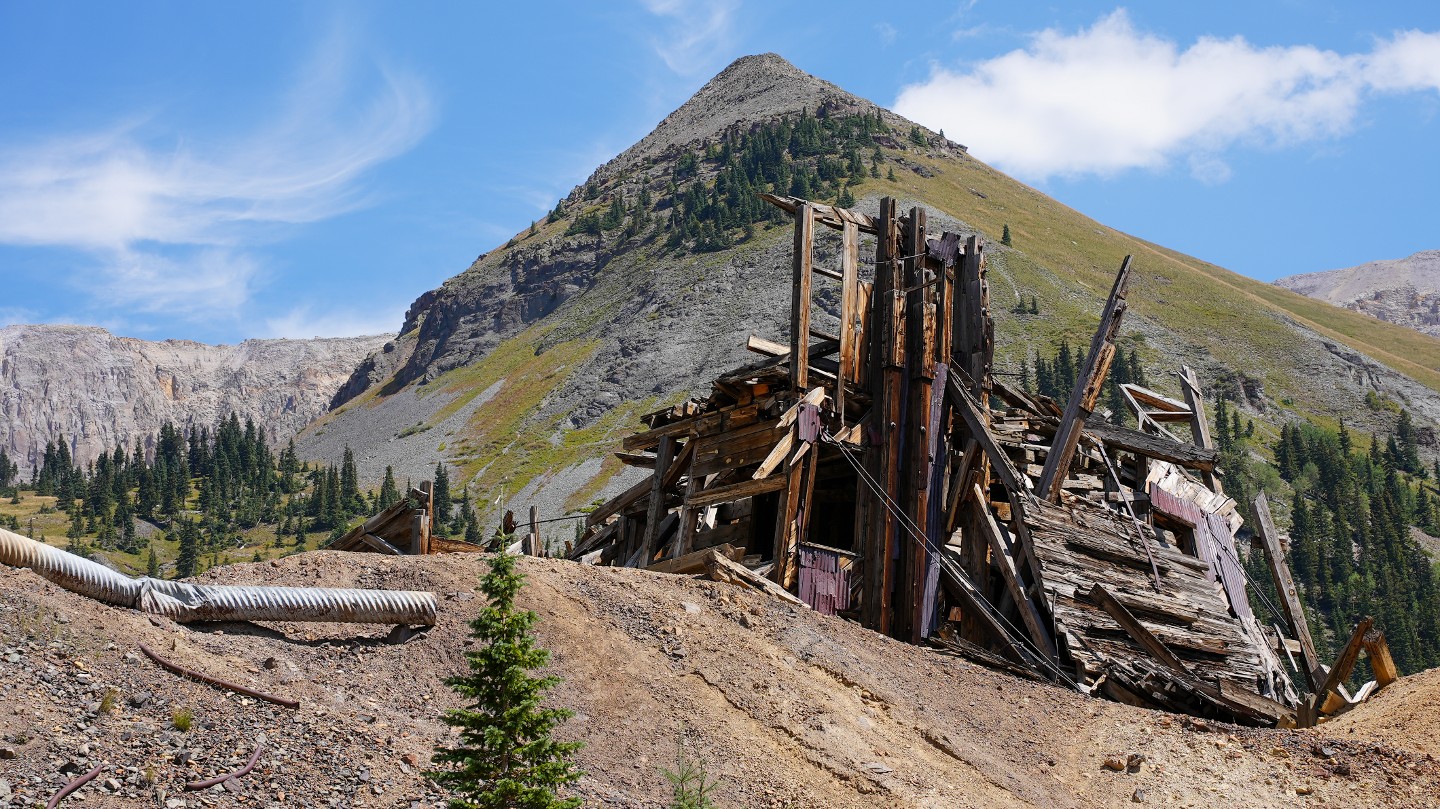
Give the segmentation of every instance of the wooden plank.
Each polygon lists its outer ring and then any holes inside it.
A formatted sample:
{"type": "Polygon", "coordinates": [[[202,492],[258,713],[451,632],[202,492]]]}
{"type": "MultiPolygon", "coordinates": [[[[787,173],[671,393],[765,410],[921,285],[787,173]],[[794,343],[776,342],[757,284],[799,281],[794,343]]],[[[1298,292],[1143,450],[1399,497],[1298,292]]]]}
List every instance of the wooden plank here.
{"type": "Polygon", "coordinates": [[[790,453],[795,441],[795,433],[793,429],[784,434],[757,468],[752,475],[752,479],[759,480],[766,478],[774,472],[790,453]]]}
{"type": "Polygon", "coordinates": [[[532,505],[529,510],[529,532],[527,536],[526,554],[532,556],[540,556],[544,555],[540,536],[539,525],[538,506],[532,505]]]}
{"type": "Polygon", "coordinates": [[[1313,697],[1312,704],[1317,714],[1324,712],[1324,707],[1331,692],[1336,690],[1350,675],[1362,649],[1365,635],[1373,628],[1374,618],[1368,616],[1356,625],[1351,637],[1338,656],[1334,666],[1330,669],[1322,686],[1313,697]]]}
{"type": "MultiPolygon", "coordinates": [[[[1198,446],[1208,449],[1214,448],[1209,429],[1208,420],[1198,377],[1189,366],[1182,365],[1181,381],[1186,404],[1192,414],[1190,423],[1193,442],[1198,446]]],[[[1203,476],[1206,483],[1213,491],[1219,493],[1223,492],[1219,477],[1211,471],[1206,471],[1203,476]]]]}
{"type": "Polygon", "coordinates": [[[988,429],[979,403],[959,380],[962,375],[958,368],[952,368],[947,376],[946,391],[953,405],[958,409],[968,428],[972,437],[980,446],[993,465],[1005,486],[1017,494],[1026,494],[1029,490],[1028,480],[1024,479],[1006,454],[998,445],[988,429]]]}
{"type": "Polygon", "coordinates": [[[847,224],[854,224],[862,232],[873,234],[877,233],[878,225],[877,220],[865,214],[852,210],[813,202],[796,197],[776,195],[769,193],[760,193],[760,198],[793,215],[803,203],[810,206],[817,221],[834,229],[841,229],[847,224]]]}
{"type": "Polygon", "coordinates": [[[1019,609],[1022,620],[1035,646],[1053,662],[1058,662],[1058,650],[1041,614],[1020,580],[1014,557],[986,503],[985,494],[977,484],[971,490],[975,506],[982,518],[980,522],[989,540],[993,559],[1000,572],[1011,597],[1019,609]]]}
{"type": "Polygon", "coordinates": [[[784,476],[774,476],[761,480],[746,480],[697,492],[689,498],[688,505],[692,508],[701,508],[777,491],[785,488],[788,479],[784,476]]]}
{"type": "Polygon", "coordinates": [[[783,480],[785,495],[778,510],[772,557],[775,561],[771,576],[774,581],[784,586],[792,565],[790,557],[798,543],[797,536],[797,519],[800,509],[802,492],[805,482],[804,478],[805,464],[799,463],[796,458],[787,464],[787,475],[776,480],[783,480]]]}
{"type": "Polygon", "coordinates": [[[1089,592],[1090,599],[1101,607],[1148,653],[1155,659],[1178,674],[1193,676],[1194,672],[1151,632],[1118,600],[1099,582],[1093,584],[1089,592]]]}
{"type": "Polygon", "coordinates": [[[901,470],[901,433],[903,390],[903,354],[904,300],[899,258],[902,254],[895,198],[884,197],[881,201],[877,235],[875,287],[872,298],[874,308],[871,319],[871,390],[876,399],[872,412],[872,425],[879,440],[867,453],[867,466],[880,488],[869,511],[875,522],[870,534],[872,541],[866,552],[867,563],[864,606],[867,626],[884,634],[890,634],[894,616],[892,602],[896,581],[895,561],[899,539],[899,521],[885,501],[894,502],[899,495],[901,470]]]}
{"type": "Polygon", "coordinates": [[[651,559],[655,553],[659,526],[661,521],[667,512],[665,502],[667,490],[664,486],[664,479],[674,459],[675,451],[674,438],[668,435],[661,437],[657,450],[657,459],[655,472],[651,477],[651,486],[644,530],[640,545],[643,551],[641,557],[645,560],[651,559]]]}
{"type": "Polygon", "coordinates": [[[1373,628],[1364,635],[1362,643],[1364,647],[1379,688],[1383,688],[1398,679],[1400,675],[1392,657],[1383,632],[1378,629],[1373,628]]]}
{"type": "Polygon", "coordinates": [[[653,475],[634,484],[628,489],[613,497],[590,513],[585,520],[586,527],[592,527],[637,501],[651,491],[653,475]]]}
{"type": "Polygon", "coordinates": [[[677,575],[686,575],[700,573],[706,570],[706,560],[711,553],[720,553],[730,560],[738,562],[744,556],[745,550],[728,544],[721,544],[703,550],[690,552],[676,558],[667,559],[644,568],[649,571],[677,575]]]}
{"type": "MultiPolygon", "coordinates": [[[[795,224],[793,264],[790,357],[809,357],[810,321],[812,298],[812,253],[814,237],[814,218],[810,203],[799,204],[795,212],[795,224]]],[[[790,380],[792,389],[808,390],[808,362],[791,362],[790,380]]]]}
{"type": "Polygon", "coordinates": [[[1214,471],[1220,454],[1213,449],[1203,448],[1187,444],[1179,444],[1169,440],[1108,422],[1097,415],[1091,415],[1085,419],[1083,429],[1084,433],[1104,443],[1107,447],[1143,455],[1152,459],[1167,461],[1183,467],[1207,471],[1214,471]]]}
{"type": "Polygon", "coordinates": [[[1077,447],[1083,422],[1093,410],[1116,349],[1115,341],[1126,307],[1126,297],[1132,257],[1126,256],[1116,277],[1084,364],[1081,368],[1040,477],[1037,495],[1044,500],[1059,502],[1060,491],[1077,447]]]}
{"type": "Polygon", "coordinates": [[[1323,671],[1294,581],[1275,528],[1264,491],[1256,495],[1252,503],[1252,508],[1257,520],[1256,528],[1288,623],[1290,631],[1300,644],[1303,674],[1311,693],[1319,693],[1323,671]]]}
{"type": "MultiPolygon", "coordinates": [[[[943,578],[951,584],[949,590],[960,602],[965,614],[979,626],[984,627],[1004,656],[1031,669],[1035,666],[1031,657],[1023,652],[993,614],[984,596],[960,568],[955,559],[950,559],[940,567],[943,578]]],[[[954,552],[950,550],[941,549],[941,554],[954,552]]]]}
{"type": "Polygon", "coordinates": [[[805,602],[772,581],[727,558],[713,549],[707,549],[705,563],[707,571],[712,579],[726,583],[739,584],[763,591],[788,603],[810,608],[805,602]]]}
{"type": "Polygon", "coordinates": [[[846,222],[842,230],[841,265],[841,291],[839,349],[837,380],[835,391],[835,409],[843,425],[845,413],[846,380],[853,380],[855,354],[859,337],[857,333],[858,323],[858,265],[859,233],[857,224],[846,222]]]}
{"type": "Polygon", "coordinates": [[[789,355],[789,348],[778,343],[751,334],[748,338],[746,347],[749,351],[770,357],[780,357],[789,355]]]}
{"type": "Polygon", "coordinates": [[[380,537],[370,534],[362,534],[357,537],[359,543],[377,552],[388,555],[405,555],[402,551],[391,543],[380,537]]]}

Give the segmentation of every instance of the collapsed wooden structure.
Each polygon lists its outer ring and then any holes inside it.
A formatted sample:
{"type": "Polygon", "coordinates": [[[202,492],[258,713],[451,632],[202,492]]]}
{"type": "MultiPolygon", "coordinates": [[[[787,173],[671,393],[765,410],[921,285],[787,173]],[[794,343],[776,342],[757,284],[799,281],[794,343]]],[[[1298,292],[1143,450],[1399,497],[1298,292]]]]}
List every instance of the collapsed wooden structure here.
{"type": "Polygon", "coordinates": [[[408,490],[406,495],[325,546],[329,550],[376,553],[388,555],[422,555],[439,553],[476,552],[485,551],[484,547],[438,535],[432,529],[432,517],[434,510],[432,482],[427,480],[408,490]]]}
{"type": "MultiPolygon", "coordinates": [[[[765,196],[795,218],[791,327],[787,345],[752,336],[747,346],[764,358],[718,376],[709,396],[649,414],[646,431],[624,438],[620,459],[651,474],[591,513],[570,557],[583,562],[757,578],[820,611],[845,616],[900,639],[941,643],[1119,701],[1251,724],[1312,722],[1281,662],[1292,643],[1252,614],[1235,540],[1243,521],[1220,485],[1198,382],[1189,368],[1183,373],[1184,402],[1129,384],[1122,391],[1140,429],[1129,429],[1094,414],[1126,308],[1131,262],[1127,256],[1115,280],[1073,391],[1064,406],[1006,385],[991,372],[994,346],[983,241],[950,233],[931,236],[922,207],[902,215],[893,199],[882,199],[878,217],[800,199],[765,196]],[[817,261],[817,226],[839,231],[838,247],[817,261]],[[838,284],[838,311],[830,315],[815,304],[821,285],[838,284]],[[874,238],[873,274],[862,271],[861,241],[874,238]]],[[[1303,682],[1315,691],[1329,672],[1317,661],[1296,600],[1289,633],[1303,638],[1303,682]]]]}

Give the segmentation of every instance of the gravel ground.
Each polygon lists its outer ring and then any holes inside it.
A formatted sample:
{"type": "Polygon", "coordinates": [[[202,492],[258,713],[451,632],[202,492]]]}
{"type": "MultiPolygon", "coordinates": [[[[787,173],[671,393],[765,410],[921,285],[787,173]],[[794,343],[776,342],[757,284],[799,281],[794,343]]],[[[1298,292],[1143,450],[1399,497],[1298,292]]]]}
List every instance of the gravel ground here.
{"type": "MultiPolygon", "coordinates": [[[[578,711],[559,735],[587,742],[577,759],[587,774],[575,789],[589,807],[664,807],[670,794],[662,772],[682,749],[719,779],[721,807],[1115,807],[1144,803],[1167,806],[1429,806],[1440,772],[1421,746],[1435,743],[1387,729],[1385,740],[1313,732],[1243,730],[1126,707],[1003,675],[726,585],[635,570],[590,568],[556,560],[526,560],[522,603],[540,615],[539,632],[563,681],[552,700],[578,711]],[[1106,769],[1106,759],[1145,756],[1134,773],[1106,769]]],[[[181,626],[102,605],[58,589],[27,571],[0,569],[0,806],[35,806],[78,773],[105,762],[103,775],[67,800],[66,806],[432,807],[444,799],[420,776],[433,746],[449,738],[439,713],[456,702],[440,679],[461,669],[483,556],[394,558],[314,551],[268,564],[230,566],[207,573],[204,581],[429,589],[441,595],[440,622],[434,629],[398,644],[384,627],[302,624],[181,626]],[[189,667],[302,701],[294,711],[176,678],[137,653],[139,641],[189,667]],[[184,792],[183,783],[238,768],[261,738],[266,746],[254,773],[201,793],[184,792]],[[191,710],[195,722],[187,733],[172,727],[178,709],[191,710]],[[112,687],[117,693],[115,710],[102,713],[99,703],[112,687]]],[[[1423,689],[1397,707],[1402,712],[1431,699],[1423,689]]],[[[1346,719],[1363,725],[1369,705],[1346,719]]]]}

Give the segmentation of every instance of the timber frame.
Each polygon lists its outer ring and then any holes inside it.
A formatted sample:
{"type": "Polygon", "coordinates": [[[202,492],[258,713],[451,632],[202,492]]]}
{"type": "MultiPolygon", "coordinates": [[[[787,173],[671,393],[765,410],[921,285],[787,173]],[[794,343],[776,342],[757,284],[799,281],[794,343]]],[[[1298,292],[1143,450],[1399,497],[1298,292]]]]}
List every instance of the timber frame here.
{"type": "MultiPolygon", "coordinates": [[[[994,343],[983,240],[974,235],[929,232],[923,207],[903,212],[887,197],[875,216],[808,200],[764,195],[795,218],[790,332],[781,343],[753,335],[746,345],[762,359],[719,375],[709,396],[648,414],[645,430],[624,439],[617,457],[649,474],[590,513],[569,558],[586,563],[696,573],[758,587],[912,643],[928,642],[1119,701],[1255,725],[1312,724],[1338,685],[1318,661],[1297,601],[1286,629],[1305,650],[1294,681],[1323,696],[1302,700],[1282,662],[1293,642],[1252,614],[1235,537],[1243,525],[1234,500],[1223,493],[1195,372],[1183,368],[1184,402],[1129,384],[1121,391],[1140,429],[1123,427],[1094,413],[1123,322],[1133,262],[1127,256],[1116,277],[1067,405],[1009,387],[992,375],[994,343]],[[817,286],[839,284],[836,312],[816,306],[817,286]],[[861,263],[861,239],[873,239],[873,264],[861,263]],[[817,225],[840,236],[819,251],[817,225]],[[1188,423],[1192,435],[1179,439],[1166,425],[1188,423]]],[[[1267,551],[1279,553],[1264,509],[1267,551]]]]}

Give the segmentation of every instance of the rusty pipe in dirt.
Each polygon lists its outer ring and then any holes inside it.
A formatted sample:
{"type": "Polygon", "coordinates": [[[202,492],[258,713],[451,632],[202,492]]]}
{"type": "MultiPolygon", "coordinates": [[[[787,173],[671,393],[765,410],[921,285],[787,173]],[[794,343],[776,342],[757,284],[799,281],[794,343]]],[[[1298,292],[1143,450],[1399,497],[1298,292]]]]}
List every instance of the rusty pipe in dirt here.
{"type": "Polygon", "coordinates": [[[82,775],[73,780],[55,794],[46,804],[46,809],[55,809],[63,799],[97,776],[103,770],[106,765],[102,763],[89,772],[82,775]]]}
{"type": "Polygon", "coordinates": [[[298,709],[300,704],[298,700],[276,696],[195,671],[181,666],[159,655],[143,643],[138,643],[140,650],[163,668],[181,676],[191,678],[212,685],[293,709],[298,709]]]}
{"type": "Polygon", "coordinates": [[[179,622],[206,621],[288,621],[434,625],[436,621],[436,599],[429,592],[328,588],[206,585],[148,578],[130,578],[100,564],[0,528],[0,563],[16,567],[25,567],[65,589],[108,603],[167,617],[179,622]]]}
{"type": "Polygon", "coordinates": [[[263,743],[259,743],[245,765],[236,771],[200,781],[189,782],[184,785],[187,790],[200,790],[223,783],[233,778],[239,778],[249,773],[257,763],[263,748],[263,743]]]}

